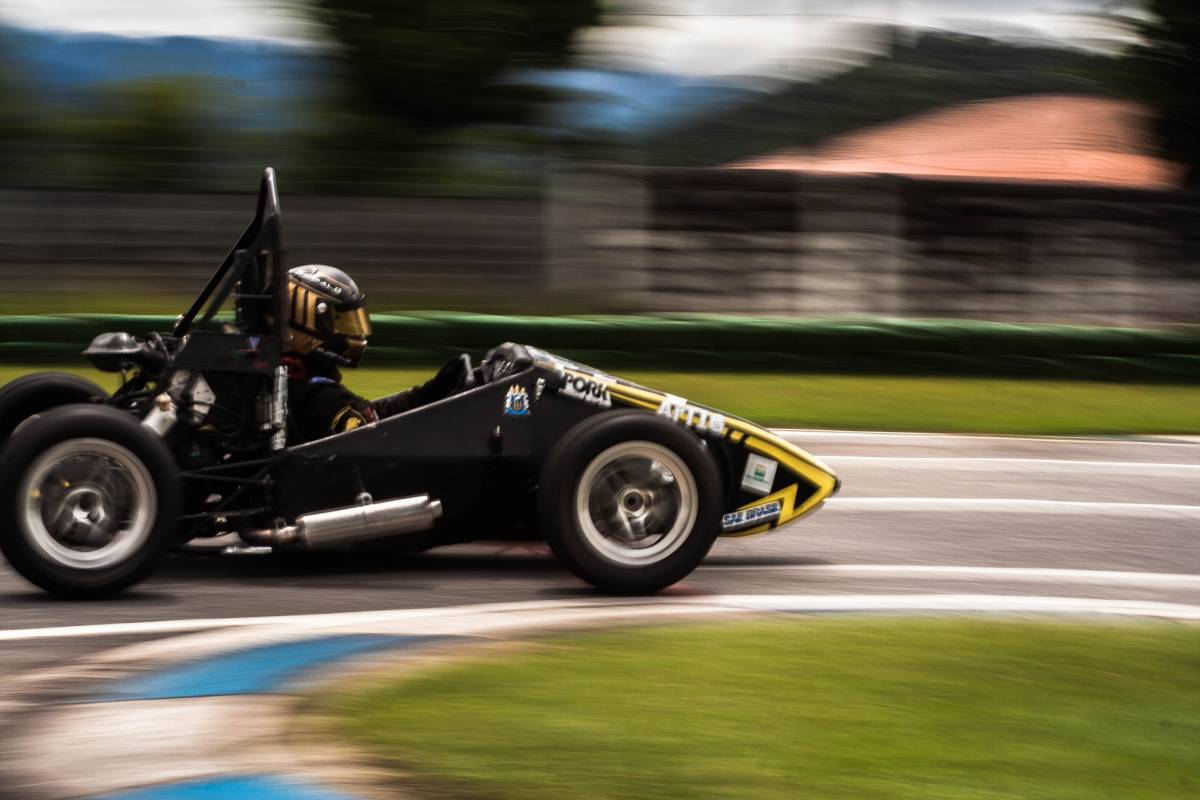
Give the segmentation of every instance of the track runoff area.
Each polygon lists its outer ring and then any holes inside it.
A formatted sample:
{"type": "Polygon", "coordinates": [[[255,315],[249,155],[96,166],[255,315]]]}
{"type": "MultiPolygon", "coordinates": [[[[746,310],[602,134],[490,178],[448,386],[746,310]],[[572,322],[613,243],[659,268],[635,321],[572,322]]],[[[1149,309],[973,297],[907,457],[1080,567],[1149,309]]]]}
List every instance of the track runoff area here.
{"type": "Polygon", "coordinates": [[[284,741],[293,696],[382,651],[392,658],[424,647],[578,626],[670,621],[763,612],[995,613],[1200,621],[1200,440],[1188,438],[1074,439],[800,431],[780,432],[832,465],[843,478],[843,491],[815,515],[770,535],[720,541],[703,565],[683,583],[655,598],[617,599],[597,596],[565,574],[542,548],[488,543],[439,550],[384,565],[354,561],[280,563],[268,557],[177,558],[136,592],[112,602],[75,604],[49,601],[4,569],[0,574],[6,609],[0,632],[0,795],[155,800],[196,797],[339,798],[356,796],[331,789],[321,769],[296,762],[296,753],[283,746],[262,748],[262,741],[284,741]]]}

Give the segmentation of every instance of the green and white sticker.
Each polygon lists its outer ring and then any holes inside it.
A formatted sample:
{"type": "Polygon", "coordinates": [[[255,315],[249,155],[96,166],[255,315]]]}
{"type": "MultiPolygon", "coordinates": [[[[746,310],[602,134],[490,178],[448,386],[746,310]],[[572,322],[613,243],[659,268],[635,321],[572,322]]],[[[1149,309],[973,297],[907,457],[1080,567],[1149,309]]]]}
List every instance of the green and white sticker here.
{"type": "Polygon", "coordinates": [[[771,492],[778,464],[776,461],[756,454],[749,454],[741,483],[741,489],[754,494],[766,495],[771,492]]]}

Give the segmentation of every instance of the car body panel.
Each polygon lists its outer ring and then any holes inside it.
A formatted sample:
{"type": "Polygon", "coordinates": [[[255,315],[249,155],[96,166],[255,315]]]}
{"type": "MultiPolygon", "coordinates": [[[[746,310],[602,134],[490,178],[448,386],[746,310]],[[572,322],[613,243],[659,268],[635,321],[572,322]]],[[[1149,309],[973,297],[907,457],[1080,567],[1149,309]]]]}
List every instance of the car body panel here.
{"type": "Polygon", "coordinates": [[[745,536],[775,529],[815,510],[839,488],[836,474],[809,453],[755,424],[530,348],[535,360],[531,367],[492,383],[476,387],[404,413],[288,449],[279,472],[279,513],[288,521],[304,513],[350,504],[364,490],[377,501],[423,493],[442,501],[444,516],[436,528],[449,541],[519,535],[532,527],[532,510],[519,499],[531,496],[550,450],[570,429],[587,418],[620,409],[636,409],[674,420],[704,441],[720,467],[727,490],[722,503],[722,535],[745,536]],[[752,455],[777,464],[770,484],[748,492],[741,481],[752,455]]]}
{"type": "Polygon", "coordinates": [[[811,454],[764,428],[748,421],[661,391],[639,385],[534,348],[528,348],[539,366],[560,377],[560,381],[572,381],[571,399],[582,404],[603,404],[602,393],[606,394],[613,407],[637,408],[670,419],[690,429],[722,455],[728,493],[722,521],[722,536],[745,536],[772,530],[813,512],[840,488],[839,478],[833,470],[811,454]],[[768,487],[752,491],[745,489],[739,477],[744,475],[752,455],[767,459],[778,465],[768,487]],[[761,524],[747,524],[759,520],[761,524]]]}

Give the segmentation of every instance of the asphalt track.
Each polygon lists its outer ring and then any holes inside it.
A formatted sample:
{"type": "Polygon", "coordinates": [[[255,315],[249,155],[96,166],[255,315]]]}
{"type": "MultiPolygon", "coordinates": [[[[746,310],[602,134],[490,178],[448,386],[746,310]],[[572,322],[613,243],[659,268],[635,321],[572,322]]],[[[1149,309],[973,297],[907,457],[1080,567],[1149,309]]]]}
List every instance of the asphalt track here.
{"type": "MultiPolygon", "coordinates": [[[[677,595],[835,595],[982,594],[1153,601],[1200,605],[1200,438],[1068,439],[793,431],[786,436],[830,463],[843,478],[843,492],[810,518],[763,536],[721,541],[699,570],[670,592],[677,595]]],[[[560,569],[541,547],[481,544],[386,558],[327,553],[283,560],[268,556],[204,557],[177,555],[136,591],[105,602],[71,603],[49,599],[0,566],[0,703],[11,687],[7,678],[32,669],[69,665],[75,657],[181,630],[203,629],[201,620],[596,597],[594,593],[560,569]],[[161,623],[154,629],[129,623],[161,623]]]]}
{"type": "MultiPolygon", "coordinates": [[[[72,603],[49,599],[0,566],[0,797],[157,799],[208,796],[283,798],[349,796],[324,789],[352,778],[358,763],[325,764],[324,756],[284,745],[264,751],[263,742],[285,742],[298,687],[282,678],[346,647],[361,648],[514,629],[746,612],[912,611],[1144,616],[1200,621],[1200,438],[1050,439],[794,431],[785,434],[832,464],[843,477],[844,491],[816,515],[770,535],[721,541],[701,568],[659,602],[604,599],[563,572],[541,547],[478,544],[405,557],[317,552],[288,560],[270,556],[175,556],[139,590],[106,602],[72,603]]],[[[326,670],[326,681],[344,675],[341,666],[326,670]]]]}

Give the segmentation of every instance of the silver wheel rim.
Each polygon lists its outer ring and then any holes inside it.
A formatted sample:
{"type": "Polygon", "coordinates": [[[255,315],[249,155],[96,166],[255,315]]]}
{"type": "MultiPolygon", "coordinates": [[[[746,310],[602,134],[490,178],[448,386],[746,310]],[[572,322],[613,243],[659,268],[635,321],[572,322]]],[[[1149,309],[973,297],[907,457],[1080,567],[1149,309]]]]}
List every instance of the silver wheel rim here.
{"type": "Polygon", "coordinates": [[[156,500],[153,480],[146,466],[126,448],[112,441],[96,438],[77,438],[56,444],[39,455],[24,471],[18,490],[19,521],[28,540],[41,556],[59,565],[76,569],[99,570],[119,564],[136,552],[150,536],[156,512],[156,500]]]}
{"type": "Polygon", "coordinates": [[[694,526],[698,512],[697,490],[693,473],[674,452],[659,444],[646,441],[630,441],[610,447],[595,457],[584,471],[576,488],[575,506],[578,523],[586,541],[597,552],[611,561],[628,566],[644,567],[660,562],[670,556],[686,541],[694,526]]]}

